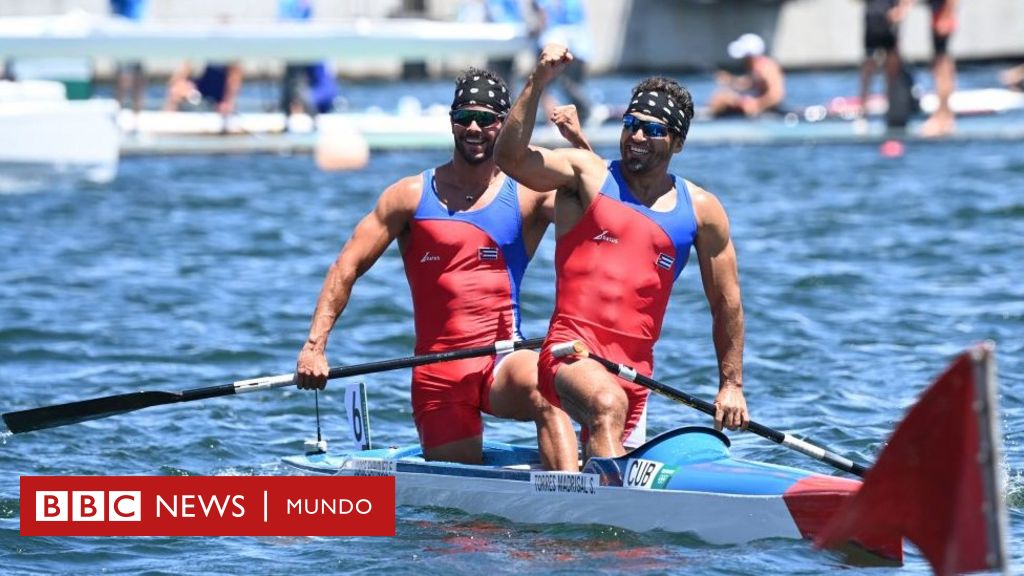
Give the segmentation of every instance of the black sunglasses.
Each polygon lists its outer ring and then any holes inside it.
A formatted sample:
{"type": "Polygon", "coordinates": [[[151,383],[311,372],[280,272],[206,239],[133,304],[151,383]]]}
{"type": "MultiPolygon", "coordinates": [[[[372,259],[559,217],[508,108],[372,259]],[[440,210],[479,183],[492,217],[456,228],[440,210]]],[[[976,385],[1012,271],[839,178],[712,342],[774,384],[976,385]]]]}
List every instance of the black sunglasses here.
{"type": "Polygon", "coordinates": [[[639,130],[642,130],[644,135],[649,138],[663,138],[669,136],[669,128],[667,125],[652,121],[644,121],[630,114],[623,115],[623,127],[634,134],[639,130]]]}
{"type": "Polygon", "coordinates": [[[489,127],[504,117],[490,111],[466,109],[457,109],[450,112],[451,121],[463,127],[469,127],[474,121],[481,128],[489,127]]]}

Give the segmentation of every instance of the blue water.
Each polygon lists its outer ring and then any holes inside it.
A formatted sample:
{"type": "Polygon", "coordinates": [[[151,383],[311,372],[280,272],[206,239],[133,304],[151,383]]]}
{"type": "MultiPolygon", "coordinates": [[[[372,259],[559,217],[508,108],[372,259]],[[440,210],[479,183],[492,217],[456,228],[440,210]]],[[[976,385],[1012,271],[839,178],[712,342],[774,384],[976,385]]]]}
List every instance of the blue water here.
{"type": "MultiPolygon", "coordinates": [[[[882,158],[875,146],[694,147],[676,158],[673,169],[719,195],[729,212],[739,256],[747,325],[745,388],[754,418],[772,427],[797,432],[861,461],[873,461],[891,430],[929,381],[963,348],[986,338],[997,342],[1013,563],[1024,567],[1024,354],[1024,278],[1020,266],[1024,237],[1024,147],[1017,143],[913,143],[902,158],[882,158]]],[[[0,195],[0,409],[6,411],[140,389],[173,390],[291,371],[327,267],[353,227],[388,182],[447,160],[447,152],[376,153],[366,170],[350,173],[321,174],[305,156],[125,158],[117,181],[105,186],[57,186],[0,195]]],[[[848,574],[928,573],[927,563],[909,546],[905,569],[847,567],[836,554],[814,550],[805,542],[769,540],[740,547],[712,547],[685,535],[641,534],[601,527],[520,525],[451,512],[402,509],[396,538],[25,538],[18,536],[18,476],[47,474],[242,475],[285,474],[279,458],[298,453],[314,431],[311,395],[289,389],[161,408],[4,439],[0,447],[0,565],[5,573],[148,572],[152,573],[411,572],[421,573],[590,572],[749,574],[816,574],[841,568],[848,574]]],[[[405,356],[412,350],[411,304],[395,247],[359,282],[328,350],[333,366],[405,356]]],[[[681,275],[657,351],[658,378],[706,398],[713,397],[717,375],[699,276],[695,266],[681,275]]],[[[379,443],[400,444],[416,441],[408,400],[407,370],[367,378],[374,436],[379,443]]],[[[552,305],[553,241],[549,233],[524,281],[524,330],[529,337],[543,334],[552,305]]],[[[736,455],[827,472],[824,466],[753,436],[732,434],[736,455]]],[[[797,76],[792,91],[810,104],[829,92],[851,93],[852,73],[797,76]]],[[[651,433],[683,424],[707,424],[707,417],[658,397],[651,405],[651,433]]],[[[352,87],[357,98],[395,99],[409,90],[423,90],[423,101],[441,101],[448,84],[352,87]]],[[[490,439],[531,443],[531,425],[488,421],[490,439]]],[[[336,384],[320,397],[329,437],[344,416],[336,384]]],[[[595,81],[597,88],[619,89],[633,79],[595,81]]],[[[965,76],[965,84],[985,85],[986,72],[965,76]]]]}

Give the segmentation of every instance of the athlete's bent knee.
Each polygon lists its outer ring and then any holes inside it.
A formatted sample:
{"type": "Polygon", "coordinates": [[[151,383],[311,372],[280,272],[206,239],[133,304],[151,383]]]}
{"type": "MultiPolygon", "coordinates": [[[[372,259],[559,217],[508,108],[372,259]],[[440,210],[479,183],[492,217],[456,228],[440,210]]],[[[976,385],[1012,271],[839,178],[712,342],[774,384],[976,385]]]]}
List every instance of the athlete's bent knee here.
{"type": "Polygon", "coordinates": [[[600,390],[594,394],[587,401],[588,409],[594,419],[616,419],[624,421],[628,405],[627,399],[621,390],[600,390]]]}

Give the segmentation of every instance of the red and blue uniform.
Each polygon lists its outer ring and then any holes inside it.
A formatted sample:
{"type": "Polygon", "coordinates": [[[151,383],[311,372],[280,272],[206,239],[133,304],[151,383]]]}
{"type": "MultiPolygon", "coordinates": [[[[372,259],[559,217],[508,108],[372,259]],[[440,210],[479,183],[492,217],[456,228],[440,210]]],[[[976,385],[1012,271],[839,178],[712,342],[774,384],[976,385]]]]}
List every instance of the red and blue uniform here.
{"type": "MultiPolygon", "coordinates": [[[[496,340],[520,339],[519,290],[529,260],[522,236],[522,220],[516,183],[508,177],[494,199],[485,207],[475,211],[452,212],[438,199],[433,169],[423,172],[423,191],[411,224],[403,260],[413,299],[416,339],[415,351],[418,355],[455,349],[490,345],[496,340]]],[[[481,411],[489,413],[488,394],[492,384],[496,358],[492,356],[420,366],[413,370],[412,387],[413,412],[422,445],[428,448],[479,435],[483,430],[481,411]]]]}
{"type": "MultiPolygon", "coordinates": [[[[555,259],[557,284],[555,309],[540,359],[539,370],[540,390],[551,403],[561,405],[553,382],[557,369],[567,359],[553,358],[550,349],[553,344],[579,339],[595,354],[633,367],[641,374],[651,376],[653,369],[653,347],[659,337],[672,286],[687,262],[697,231],[697,222],[686,182],[673,174],[677,197],[676,207],[666,212],[654,211],[640,203],[630,192],[617,161],[609,164],[608,175],[598,195],[575,226],[557,240],[555,259]]],[[[620,380],[629,400],[624,440],[637,424],[647,400],[648,390],[639,385],[620,380]]]]}

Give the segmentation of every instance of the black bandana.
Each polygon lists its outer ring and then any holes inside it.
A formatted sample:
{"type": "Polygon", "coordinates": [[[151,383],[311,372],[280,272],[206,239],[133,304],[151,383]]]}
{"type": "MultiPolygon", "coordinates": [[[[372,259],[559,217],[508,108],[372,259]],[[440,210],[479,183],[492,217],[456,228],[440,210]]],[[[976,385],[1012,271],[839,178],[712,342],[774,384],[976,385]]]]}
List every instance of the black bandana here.
{"type": "Polygon", "coordinates": [[[640,113],[654,117],[664,122],[674,131],[678,134],[685,134],[688,129],[690,119],[686,117],[684,110],[666,93],[655,91],[637,91],[633,96],[625,114],[640,113]]]}
{"type": "Polygon", "coordinates": [[[510,101],[508,92],[505,86],[500,83],[481,75],[468,76],[463,82],[457,84],[454,98],[451,106],[452,110],[468,106],[483,106],[502,116],[506,115],[510,108],[510,101]]]}

